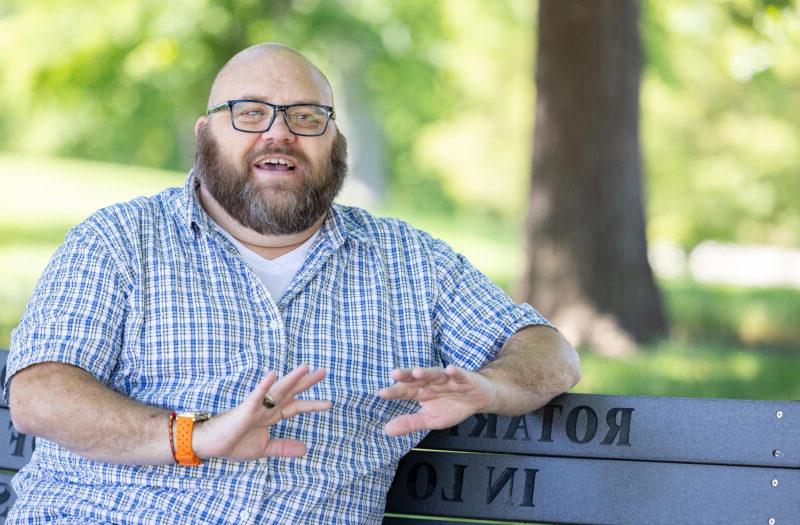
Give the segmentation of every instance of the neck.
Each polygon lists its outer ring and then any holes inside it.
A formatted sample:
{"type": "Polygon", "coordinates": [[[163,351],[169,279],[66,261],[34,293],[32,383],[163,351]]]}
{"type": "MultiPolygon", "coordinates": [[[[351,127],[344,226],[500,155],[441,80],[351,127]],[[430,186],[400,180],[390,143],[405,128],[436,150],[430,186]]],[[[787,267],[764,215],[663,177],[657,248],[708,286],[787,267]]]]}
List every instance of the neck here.
{"type": "Polygon", "coordinates": [[[309,228],[301,232],[283,235],[275,235],[263,234],[244,226],[229,214],[225,210],[201,183],[198,192],[201,205],[213,220],[226,231],[249,249],[267,259],[275,259],[297,248],[305,242],[321,227],[326,215],[324,214],[309,228]]]}

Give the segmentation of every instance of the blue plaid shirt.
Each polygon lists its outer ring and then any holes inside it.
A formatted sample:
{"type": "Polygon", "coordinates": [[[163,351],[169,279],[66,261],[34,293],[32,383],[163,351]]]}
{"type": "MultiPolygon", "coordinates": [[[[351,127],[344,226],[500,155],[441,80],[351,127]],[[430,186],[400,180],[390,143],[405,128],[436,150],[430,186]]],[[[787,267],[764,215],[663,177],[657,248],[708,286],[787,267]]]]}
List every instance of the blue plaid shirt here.
{"type": "Polygon", "coordinates": [[[300,439],[309,445],[307,457],[241,462],[210,458],[199,467],[114,465],[85,459],[41,438],[30,463],[14,477],[13,486],[19,497],[6,523],[44,523],[54,519],[83,524],[291,523],[298,524],[381,523],[386,494],[399,459],[423,437],[423,432],[401,437],[385,437],[381,428],[390,418],[417,410],[416,402],[380,400],[375,391],[390,384],[389,371],[398,367],[454,365],[474,370],[493,358],[509,336],[526,325],[547,323],[529,304],[517,305],[448,245],[398,220],[377,218],[360,209],[334,205],[300,271],[277,304],[228,239],[213,227],[197,199],[195,178],[190,174],[183,186],[101,210],[71,231],[44,271],[12,340],[7,377],[36,362],[55,361],[79,366],[116,391],[145,404],[177,410],[225,411],[240,403],[270,369],[282,375],[302,363],[329,369],[327,379],[299,397],[334,400],[332,411],[302,415],[271,427],[271,436],[300,439]]]}

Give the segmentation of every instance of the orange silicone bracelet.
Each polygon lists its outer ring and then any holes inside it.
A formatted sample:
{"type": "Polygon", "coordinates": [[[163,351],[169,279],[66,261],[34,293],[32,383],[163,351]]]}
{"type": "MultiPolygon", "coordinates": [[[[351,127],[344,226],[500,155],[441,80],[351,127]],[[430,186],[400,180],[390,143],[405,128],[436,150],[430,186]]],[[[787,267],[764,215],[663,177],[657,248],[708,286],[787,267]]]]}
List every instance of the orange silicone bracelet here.
{"type": "Polygon", "coordinates": [[[189,466],[199,466],[202,462],[194,453],[192,447],[192,437],[194,422],[192,418],[176,416],[177,425],[176,434],[176,459],[180,465],[189,466]]]}

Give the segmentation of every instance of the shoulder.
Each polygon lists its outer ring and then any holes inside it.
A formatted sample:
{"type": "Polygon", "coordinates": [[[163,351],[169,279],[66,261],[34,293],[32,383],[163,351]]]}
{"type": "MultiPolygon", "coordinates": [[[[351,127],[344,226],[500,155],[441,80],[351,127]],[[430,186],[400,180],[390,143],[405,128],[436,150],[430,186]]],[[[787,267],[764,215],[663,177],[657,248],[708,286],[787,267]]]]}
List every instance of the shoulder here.
{"type": "Polygon", "coordinates": [[[151,197],[140,196],[125,202],[118,203],[99,209],[88,217],[83,223],[84,227],[97,230],[100,234],[109,234],[131,232],[150,222],[169,215],[170,210],[175,208],[175,201],[179,194],[179,188],[169,188],[151,197]]]}
{"type": "Polygon", "coordinates": [[[88,217],[80,226],[84,228],[94,230],[102,237],[121,237],[137,236],[143,228],[153,227],[176,213],[176,202],[180,194],[180,188],[169,188],[157,194],[149,197],[141,196],[125,202],[118,203],[99,209],[88,217]]]}
{"type": "Polygon", "coordinates": [[[437,249],[440,244],[447,245],[443,241],[434,238],[428,233],[415,227],[409,223],[398,218],[388,217],[379,217],[361,208],[335,205],[335,211],[342,226],[346,231],[349,237],[374,244],[378,248],[382,250],[391,250],[399,248],[414,252],[421,251],[431,253],[437,249]]]}
{"type": "Polygon", "coordinates": [[[176,201],[180,193],[179,188],[169,188],[153,196],[146,197],[140,196],[128,201],[114,204],[97,210],[67,233],[66,242],[89,239],[105,247],[112,256],[130,260],[137,257],[142,245],[148,238],[164,234],[165,231],[175,230],[177,220],[176,201]]]}
{"type": "Polygon", "coordinates": [[[346,230],[349,237],[371,245],[372,249],[388,267],[415,275],[436,276],[437,280],[453,281],[467,263],[465,258],[454,250],[447,242],[441,240],[401,219],[388,217],[377,217],[361,208],[337,206],[336,210],[339,214],[339,220],[346,230]]]}

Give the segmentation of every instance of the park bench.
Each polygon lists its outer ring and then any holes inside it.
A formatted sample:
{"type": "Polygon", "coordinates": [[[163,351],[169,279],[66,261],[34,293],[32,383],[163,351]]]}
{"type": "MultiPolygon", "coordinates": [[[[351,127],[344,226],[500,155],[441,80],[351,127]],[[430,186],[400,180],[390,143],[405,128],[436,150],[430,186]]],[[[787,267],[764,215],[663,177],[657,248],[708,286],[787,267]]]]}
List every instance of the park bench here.
{"type": "MultiPolygon", "coordinates": [[[[800,525],[800,402],[701,399],[564,394],[534,413],[513,418],[481,413],[448,430],[433,432],[401,461],[389,494],[384,525],[442,525],[472,519],[512,522],[600,524],[735,524],[800,525]]],[[[7,407],[2,407],[0,424],[7,433],[0,450],[0,524],[14,500],[9,478],[29,460],[35,442],[13,428],[7,407]]],[[[0,351],[3,379],[7,351],[0,351]]]]}

